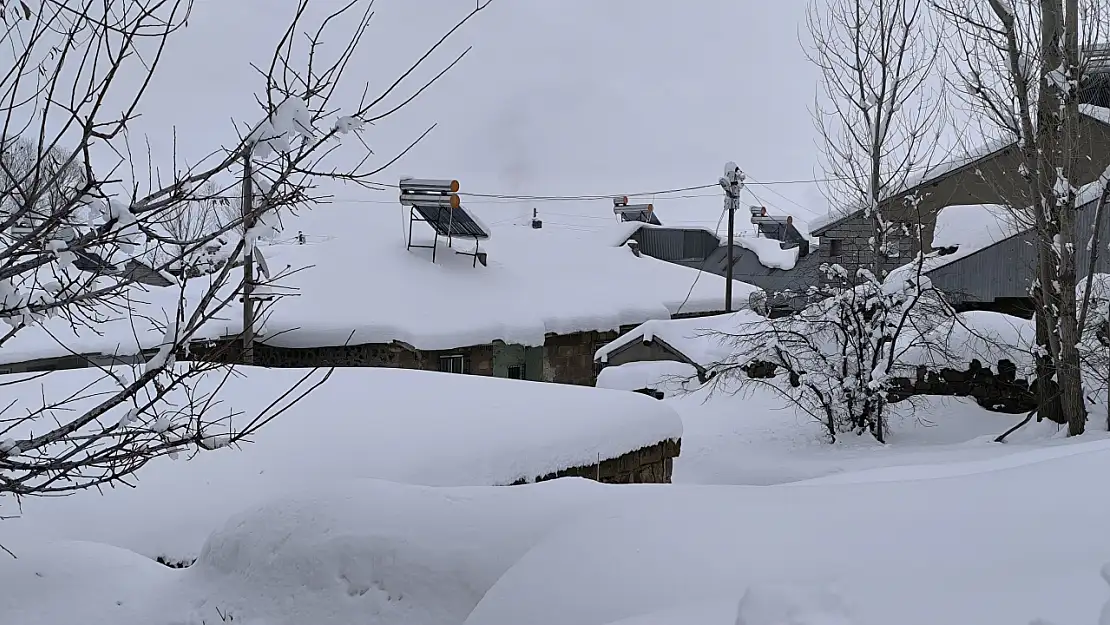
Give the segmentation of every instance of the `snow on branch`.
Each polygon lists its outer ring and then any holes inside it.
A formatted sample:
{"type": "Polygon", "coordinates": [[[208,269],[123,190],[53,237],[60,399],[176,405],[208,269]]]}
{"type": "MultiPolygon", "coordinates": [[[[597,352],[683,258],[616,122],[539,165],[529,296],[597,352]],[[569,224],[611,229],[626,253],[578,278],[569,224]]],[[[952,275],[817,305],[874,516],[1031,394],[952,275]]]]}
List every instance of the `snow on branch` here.
{"type": "Polygon", "coordinates": [[[256,240],[280,230],[283,215],[314,206],[327,197],[318,189],[327,181],[373,187],[372,177],[407,153],[428,131],[415,137],[408,150],[377,160],[362,136],[368,127],[393,115],[426,90],[467,53],[443,64],[431,79],[413,83],[413,77],[451,37],[489,5],[489,0],[464,10],[456,24],[409,65],[396,80],[375,93],[368,85],[339,89],[358,74],[351,71],[373,20],[372,0],[356,0],[331,6],[297,0],[286,29],[276,34],[268,65],[259,68],[258,117],[227,129],[224,141],[210,146],[210,156],[181,169],[186,156],[139,171],[128,132],[161,65],[162,52],[178,38],[193,8],[192,0],[135,0],[123,3],[44,2],[24,12],[2,10],[6,21],[0,38],[11,53],[11,66],[0,79],[0,107],[5,114],[0,136],[0,320],[0,356],[15,343],[46,341],[66,349],[73,336],[108,333],[107,326],[128,328],[127,336],[104,335],[137,364],[101,368],[106,385],[55,395],[46,374],[0,381],[0,385],[42,385],[37,402],[0,405],[0,506],[12,505],[6,498],[66,492],[123,480],[157,456],[230,446],[274,417],[257,414],[244,423],[233,422],[234,410],[214,410],[218,376],[232,374],[217,362],[237,359],[229,341],[192,354],[196,342],[236,317],[243,285],[236,268],[256,240]],[[398,96],[402,104],[383,104],[398,96]]]}

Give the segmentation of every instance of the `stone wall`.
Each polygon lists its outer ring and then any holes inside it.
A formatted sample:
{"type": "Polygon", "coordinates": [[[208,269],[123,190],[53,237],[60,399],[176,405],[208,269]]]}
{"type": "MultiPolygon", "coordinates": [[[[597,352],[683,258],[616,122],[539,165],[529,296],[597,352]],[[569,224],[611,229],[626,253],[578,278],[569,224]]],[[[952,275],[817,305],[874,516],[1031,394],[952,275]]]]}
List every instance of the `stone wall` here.
{"type": "Polygon", "coordinates": [[[422,368],[420,361],[416,354],[399,346],[376,344],[341,346],[332,346],[304,349],[294,349],[255,344],[255,362],[258,366],[278,368],[349,367],[379,367],[422,368]]]}
{"type": "Polygon", "coordinates": [[[563,335],[547,335],[544,346],[544,368],[542,380],[569,384],[592,386],[597,382],[597,368],[593,357],[596,351],[619,336],[618,332],[608,331],[604,332],[590,331],[563,335]]]}
{"type": "MultiPolygon", "coordinates": [[[[351,367],[390,367],[438,371],[441,357],[460,355],[465,357],[468,374],[507,377],[510,367],[520,367],[528,380],[592,386],[596,381],[596,369],[593,357],[598,348],[617,337],[619,333],[590,331],[561,335],[549,335],[543,347],[526,348],[522,346],[500,343],[462,347],[449,350],[433,351],[414,350],[398,344],[372,344],[307,348],[276,347],[258,343],[255,347],[255,365],[278,368],[351,367]]],[[[179,360],[202,360],[211,362],[242,363],[242,345],[235,339],[192,344],[187,353],[178,354],[179,360]]]]}
{"type": "MultiPolygon", "coordinates": [[[[530,481],[537,482],[546,481],[564,477],[580,477],[611,484],[652,483],[671,483],[674,458],[679,456],[681,449],[681,442],[677,440],[668,440],[657,444],[627,453],[617,458],[604,460],[599,464],[571,468],[536,478],[530,481]]],[[[516,485],[527,483],[524,479],[513,484],[516,485]]]]}
{"type": "MultiPolygon", "coordinates": [[[[861,213],[839,223],[821,234],[821,244],[817,251],[822,262],[839,264],[848,270],[853,277],[857,268],[861,265],[870,268],[872,255],[869,240],[872,236],[873,228],[871,221],[861,213]],[[832,255],[834,245],[832,241],[839,241],[840,253],[837,257],[832,255]]],[[[899,226],[895,225],[889,237],[897,247],[897,256],[888,257],[882,268],[889,271],[906,264],[912,260],[917,251],[917,241],[912,237],[903,235],[899,226]]],[[[931,240],[932,223],[925,226],[930,232],[929,240],[931,240]]]]}
{"type": "MultiPolygon", "coordinates": [[[[1012,362],[1004,359],[999,362],[993,370],[983,367],[980,361],[973,360],[966,371],[949,368],[930,370],[924,366],[918,367],[914,378],[902,377],[892,377],[892,388],[887,394],[893,404],[915,396],[932,395],[938,396],[971,397],[982,407],[991,411],[1017,414],[1027,412],[1037,405],[1037,382],[1017,378],[1017,368],[1012,362]]],[[[755,361],[741,368],[750,379],[773,379],[778,373],[778,367],[772,363],[755,361]]]]}
{"type": "Polygon", "coordinates": [[[901,401],[916,395],[971,397],[982,407],[991,411],[1017,414],[1028,412],[1037,406],[1037,382],[1016,378],[1016,366],[1008,360],[1001,360],[993,370],[983,367],[979,360],[973,360],[965,371],[949,368],[930,370],[919,366],[914,379],[901,377],[892,379],[894,388],[889,394],[893,402],[901,401]]]}

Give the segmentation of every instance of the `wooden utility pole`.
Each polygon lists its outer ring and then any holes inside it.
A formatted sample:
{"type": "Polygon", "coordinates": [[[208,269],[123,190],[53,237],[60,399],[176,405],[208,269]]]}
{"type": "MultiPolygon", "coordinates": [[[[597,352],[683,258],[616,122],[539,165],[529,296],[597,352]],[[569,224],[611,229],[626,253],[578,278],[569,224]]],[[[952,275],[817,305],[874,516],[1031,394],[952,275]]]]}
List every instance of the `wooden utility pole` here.
{"type": "Polygon", "coordinates": [[[735,163],[730,162],[725,165],[724,175],[719,181],[726,194],[725,201],[728,214],[727,257],[725,295],[725,312],[732,312],[733,308],[732,292],[733,288],[734,242],[735,228],[735,212],[739,209],[741,192],[744,186],[745,175],[735,163]]]}
{"type": "Polygon", "coordinates": [[[243,303],[242,363],[251,366],[254,362],[254,320],[255,316],[253,294],[254,272],[254,242],[250,240],[254,223],[251,153],[249,147],[244,154],[244,167],[243,172],[241,210],[244,232],[244,250],[242,299],[243,303]]]}

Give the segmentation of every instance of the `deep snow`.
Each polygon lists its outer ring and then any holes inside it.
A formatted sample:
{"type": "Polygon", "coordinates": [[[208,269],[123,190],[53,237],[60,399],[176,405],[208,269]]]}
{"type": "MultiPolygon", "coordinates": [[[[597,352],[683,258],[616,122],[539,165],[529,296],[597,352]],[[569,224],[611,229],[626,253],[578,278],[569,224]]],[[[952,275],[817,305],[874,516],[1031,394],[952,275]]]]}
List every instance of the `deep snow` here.
{"type": "Polygon", "coordinates": [[[1110,557],[1110,548],[1088,531],[1060,532],[1061,527],[1098,528],[1110,521],[1110,502],[1090,495],[1091,481],[1110,470],[1110,441],[1071,445],[1066,452],[1014,466],[986,462],[956,477],[936,467],[918,468],[898,481],[858,479],[850,483],[770,487],[604,486],[581,480],[563,480],[524,487],[430,488],[361,480],[339,481],[256,504],[213,528],[196,565],[175,571],[115,548],[23,540],[16,546],[20,559],[0,558],[0,580],[9,591],[0,595],[0,614],[20,625],[55,625],[72,622],[110,622],[116,625],[197,625],[218,620],[216,610],[247,623],[331,625],[405,623],[428,625],[606,624],[669,625],[696,616],[711,624],[780,625],[784,622],[853,624],[1026,623],[1039,616],[1060,623],[1093,623],[1108,592],[1098,570],[1110,557]],[[775,617],[807,615],[817,620],[781,621],[775,617]]]}
{"type": "MultiPolygon", "coordinates": [[[[565,468],[586,466],[682,435],[682,422],[672,407],[644,395],[612,390],[432,372],[379,368],[337,369],[325,383],[257,433],[239,449],[221,449],[178,459],[158,458],[138,474],[135,488],[119,487],[78,493],[68,497],[25,500],[19,513],[10,498],[0,499],[0,515],[21,513],[22,517],[2,522],[5,536],[28,536],[44,531],[54,539],[93,540],[127,547],[148,556],[184,560],[195,557],[207,532],[241,507],[287,492],[360,477],[437,486],[487,486],[534,479],[565,468]]],[[[62,417],[103,400],[116,384],[97,370],[74,370],[42,376],[5,376],[5,391],[13,413],[41,406],[40,392],[55,397],[77,394],[90,399],[70,403],[60,411],[62,417]],[[12,385],[13,378],[29,381],[12,385]]],[[[237,367],[217,395],[211,410],[226,413],[241,412],[240,425],[263,411],[307,372],[302,370],[237,367]]],[[[224,378],[214,374],[201,381],[194,396],[202,401],[224,378]]],[[[118,421],[126,406],[106,414],[107,423],[118,421]]]]}

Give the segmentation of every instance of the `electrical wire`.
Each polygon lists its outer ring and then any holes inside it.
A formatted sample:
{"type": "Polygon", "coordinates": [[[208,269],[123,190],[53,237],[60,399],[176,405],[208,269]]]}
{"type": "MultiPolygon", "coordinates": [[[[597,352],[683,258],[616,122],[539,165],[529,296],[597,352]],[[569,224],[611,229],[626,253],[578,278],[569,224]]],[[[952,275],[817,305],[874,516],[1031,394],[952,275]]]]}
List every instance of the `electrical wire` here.
{"type": "MultiPolygon", "coordinates": [[[[692,295],[693,291],[705,270],[705,267],[709,259],[709,255],[707,255],[698,268],[698,272],[693,281],[683,301],[676,310],[675,315],[680,314],[683,308],[688,302],[692,295]]],[[[729,211],[727,207],[723,209],[715,227],[714,232],[718,232],[726,214],[729,211]]]]}
{"type": "MultiPolygon", "coordinates": [[[[673,194],[719,188],[719,182],[709,184],[695,185],[659,190],[630,193],[622,192],[595,194],[540,195],[474,192],[459,191],[458,195],[465,197],[493,200],[520,201],[587,201],[610,200],[615,197],[629,197],[674,196],[673,194]]],[[[751,180],[746,184],[762,186],[809,184],[844,180],[848,177],[829,177],[824,178],[757,181],[751,180]]],[[[400,183],[374,182],[374,184],[391,189],[400,189],[400,183]]],[[[700,194],[681,197],[711,197],[719,194],[700,194]]],[[[658,200],[679,199],[676,197],[663,197],[658,200]]]]}

